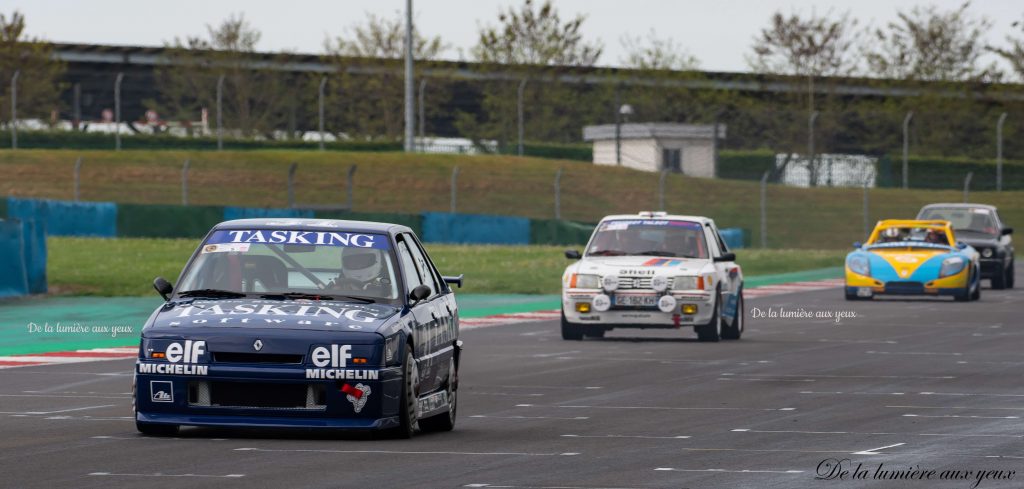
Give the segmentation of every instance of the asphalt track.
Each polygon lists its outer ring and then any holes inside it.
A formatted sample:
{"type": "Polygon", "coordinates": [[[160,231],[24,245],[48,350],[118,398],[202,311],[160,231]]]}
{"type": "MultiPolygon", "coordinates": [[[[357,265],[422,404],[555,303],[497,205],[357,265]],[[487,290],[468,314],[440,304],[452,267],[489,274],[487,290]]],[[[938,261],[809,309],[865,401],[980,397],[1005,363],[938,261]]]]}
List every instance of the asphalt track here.
{"type": "Polygon", "coordinates": [[[984,291],[980,303],[928,299],[845,302],[836,289],[747,300],[746,308],[764,311],[855,312],[853,318],[751,318],[741,342],[697,343],[689,331],[615,331],[603,340],[561,341],[556,322],[532,322],[463,331],[466,347],[457,431],[402,440],[379,440],[357,435],[327,436],[309,433],[187,429],[176,439],[145,438],[136,433],[130,415],[131,360],[0,369],[0,488],[58,487],[381,488],[517,487],[612,488],[972,487],[980,470],[1016,471],[1013,480],[982,480],[980,487],[1024,487],[1024,387],[1022,383],[1024,290],[984,291]],[[867,470],[868,480],[814,480],[822,460],[847,459],[867,470]],[[937,471],[930,481],[872,480],[880,463],[882,470],[916,468],[937,471]],[[968,480],[938,480],[942,470],[974,471],[968,480]]]}

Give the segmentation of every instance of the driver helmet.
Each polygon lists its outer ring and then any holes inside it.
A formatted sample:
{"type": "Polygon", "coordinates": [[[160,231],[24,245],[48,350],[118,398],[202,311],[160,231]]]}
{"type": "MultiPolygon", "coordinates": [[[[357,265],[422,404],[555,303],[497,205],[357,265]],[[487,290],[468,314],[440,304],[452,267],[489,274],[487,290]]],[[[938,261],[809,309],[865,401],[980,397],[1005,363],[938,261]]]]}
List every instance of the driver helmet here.
{"type": "Polygon", "coordinates": [[[892,228],[887,228],[882,231],[882,234],[884,237],[892,239],[899,238],[900,234],[900,229],[895,227],[890,227],[892,228]]]}
{"type": "Polygon", "coordinates": [[[342,277],[362,282],[368,282],[378,277],[382,269],[379,251],[366,248],[344,247],[341,252],[342,277]]]}

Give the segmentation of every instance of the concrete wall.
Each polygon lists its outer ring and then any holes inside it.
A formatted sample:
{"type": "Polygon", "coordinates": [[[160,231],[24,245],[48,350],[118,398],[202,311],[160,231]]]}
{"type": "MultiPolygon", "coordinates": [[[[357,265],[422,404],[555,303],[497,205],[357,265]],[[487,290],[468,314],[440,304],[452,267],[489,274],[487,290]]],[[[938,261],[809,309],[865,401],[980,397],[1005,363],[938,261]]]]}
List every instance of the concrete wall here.
{"type": "MultiPolygon", "coordinates": [[[[662,170],[662,149],[681,149],[682,167],[684,175],[707,178],[715,177],[714,145],[711,139],[625,139],[621,141],[622,166],[631,169],[654,172],[662,170]]],[[[595,164],[612,166],[616,166],[615,145],[614,140],[599,140],[594,142],[593,153],[595,164]]]]}

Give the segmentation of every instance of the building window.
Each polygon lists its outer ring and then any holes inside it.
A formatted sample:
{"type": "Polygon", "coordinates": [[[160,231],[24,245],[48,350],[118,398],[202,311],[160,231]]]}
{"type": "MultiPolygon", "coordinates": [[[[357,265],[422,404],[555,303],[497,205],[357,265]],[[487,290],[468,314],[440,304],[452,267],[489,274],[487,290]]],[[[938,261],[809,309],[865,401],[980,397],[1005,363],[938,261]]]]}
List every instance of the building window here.
{"type": "Polygon", "coordinates": [[[681,158],[681,154],[682,150],[678,148],[663,148],[662,157],[662,169],[677,173],[682,173],[681,158]]]}

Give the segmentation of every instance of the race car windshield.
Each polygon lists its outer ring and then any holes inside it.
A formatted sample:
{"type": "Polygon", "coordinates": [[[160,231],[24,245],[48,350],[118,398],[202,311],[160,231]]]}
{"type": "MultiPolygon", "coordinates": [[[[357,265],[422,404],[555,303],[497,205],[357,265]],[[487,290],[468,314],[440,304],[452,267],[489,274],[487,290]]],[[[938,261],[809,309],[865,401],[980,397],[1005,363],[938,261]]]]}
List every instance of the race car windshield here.
{"type": "Polygon", "coordinates": [[[925,210],[920,219],[933,220],[946,220],[950,222],[955,231],[960,232],[964,231],[997,237],[1000,233],[996,220],[991,210],[986,208],[944,207],[932,207],[925,210]]]}
{"type": "Polygon", "coordinates": [[[353,233],[335,229],[314,231],[253,229],[249,230],[220,230],[213,232],[200,249],[199,255],[187,269],[177,291],[215,290],[224,293],[253,294],[293,299],[328,295],[342,301],[347,297],[364,302],[395,300],[399,297],[388,237],[382,234],[353,233]]]}
{"type": "Polygon", "coordinates": [[[611,256],[636,255],[708,259],[708,250],[701,225],[697,222],[664,220],[614,220],[601,223],[587,251],[587,256],[611,256]]]}
{"type": "Polygon", "coordinates": [[[877,238],[870,245],[889,244],[894,244],[910,246],[950,245],[946,232],[941,228],[917,227],[889,227],[879,231],[877,238]]]}

